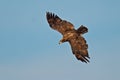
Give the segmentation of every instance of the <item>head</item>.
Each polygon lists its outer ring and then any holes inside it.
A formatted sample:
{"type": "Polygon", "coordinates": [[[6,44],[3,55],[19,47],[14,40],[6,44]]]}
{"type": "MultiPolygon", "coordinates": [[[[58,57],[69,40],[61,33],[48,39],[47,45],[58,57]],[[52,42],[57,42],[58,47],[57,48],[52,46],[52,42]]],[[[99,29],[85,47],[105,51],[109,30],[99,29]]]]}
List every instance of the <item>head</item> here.
{"type": "Polygon", "coordinates": [[[63,38],[59,41],[59,44],[61,44],[67,41],[63,38]]]}
{"type": "Polygon", "coordinates": [[[75,36],[75,33],[71,31],[72,32],[67,32],[67,33],[63,35],[63,37],[59,42],[59,44],[63,43],[68,41],[75,36]]]}

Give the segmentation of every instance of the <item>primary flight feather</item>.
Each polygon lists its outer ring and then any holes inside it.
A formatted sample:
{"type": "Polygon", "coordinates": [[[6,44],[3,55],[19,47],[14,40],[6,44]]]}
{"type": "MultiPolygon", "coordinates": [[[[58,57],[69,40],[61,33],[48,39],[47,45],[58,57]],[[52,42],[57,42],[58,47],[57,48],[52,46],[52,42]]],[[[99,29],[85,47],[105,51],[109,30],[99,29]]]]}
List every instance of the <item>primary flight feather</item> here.
{"type": "Polygon", "coordinates": [[[88,31],[87,27],[86,27],[82,25],[76,30],[73,25],[73,24],[65,20],[63,20],[59,17],[53,13],[49,12],[47,12],[46,15],[46,17],[50,27],[55,30],[56,30],[62,34],[63,36],[63,37],[59,42],[59,43],[68,42],[70,43],[73,54],[75,55],[78,60],[82,60],[81,61],[86,63],[89,62],[89,57],[90,59],[88,52],[88,43],[87,45],[86,41],[82,35],[83,34],[87,32],[88,32],[88,31]]]}

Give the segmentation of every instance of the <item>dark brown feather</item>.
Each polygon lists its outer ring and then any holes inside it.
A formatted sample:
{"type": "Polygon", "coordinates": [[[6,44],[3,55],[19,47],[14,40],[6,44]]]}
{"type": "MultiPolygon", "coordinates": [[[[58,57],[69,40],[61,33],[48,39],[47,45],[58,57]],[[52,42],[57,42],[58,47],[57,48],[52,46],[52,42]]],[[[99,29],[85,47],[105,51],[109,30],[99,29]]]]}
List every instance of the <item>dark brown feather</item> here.
{"type": "Polygon", "coordinates": [[[70,43],[73,54],[75,55],[78,60],[82,60],[81,61],[86,63],[90,61],[88,59],[90,58],[88,52],[87,48],[88,50],[88,46],[86,42],[86,41],[81,34],[83,34],[87,32],[88,32],[88,30],[85,26],[81,25],[77,30],[75,30],[73,24],[65,20],[62,20],[61,18],[54,14],[49,12],[47,12],[46,15],[47,20],[51,28],[58,31],[59,32],[63,35],[63,39],[62,39],[59,41],[64,42],[68,41],[70,43]]]}
{"type": "Polygon", "coordinates": [[[58,31],[62,34],[63,34],[67,31],[75,29],[74,28],[73,24],[72,24],[69,22],[65,20],[63,20],[56,15],[52,13],[48,12],[47,11],[46,16],[47,20],[51,28],[53,28],[53,29],[58,31]]]}
{"type": "Polygon", "coordinates": [[[88,31],[87,27],[86,27],[82,25],[77,29],[77,33],[79,34],[83,34],[88,32],[88,31]]]}
{"type": "Polygon", "coordinates": [[[88,44],[87,46],[86,41],[82,36],[78,36],[80,37],[72,39],[69,41],[72,49],[73,54],[75,55],[77,59],[83,61],[81,62],[86,62],[86,63],[90,61],[86,58],[90,58],[88,54],[87,48],[88,50],[88,44]]]}

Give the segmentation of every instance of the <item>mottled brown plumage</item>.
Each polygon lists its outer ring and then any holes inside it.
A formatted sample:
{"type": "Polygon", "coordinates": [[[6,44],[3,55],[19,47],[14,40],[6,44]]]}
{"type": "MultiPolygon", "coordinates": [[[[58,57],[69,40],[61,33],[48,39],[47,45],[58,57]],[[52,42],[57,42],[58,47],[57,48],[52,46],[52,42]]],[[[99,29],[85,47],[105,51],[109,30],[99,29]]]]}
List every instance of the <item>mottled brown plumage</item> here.
{"type": "Polygon", "coordinates": [[[78,60],[82,60],[81,61],[86,63],[90,61],[88,59],[90,58],[88,54],[88,46],[85,39],[83,38],[82,34],[86,33],[87,31],[88,33],[88,29],[84,26],[82,25],[76,30],[75,31],[73,24],[65,20],[63,20],[59,17],[53,13],[47,12],[46,15],[47,20],[51,28],[58,31],[59,32],[63,35],[63,37],[60,41],[59,43],[68,42],[70,43],[73,54],[75,55],[78,60]]]}

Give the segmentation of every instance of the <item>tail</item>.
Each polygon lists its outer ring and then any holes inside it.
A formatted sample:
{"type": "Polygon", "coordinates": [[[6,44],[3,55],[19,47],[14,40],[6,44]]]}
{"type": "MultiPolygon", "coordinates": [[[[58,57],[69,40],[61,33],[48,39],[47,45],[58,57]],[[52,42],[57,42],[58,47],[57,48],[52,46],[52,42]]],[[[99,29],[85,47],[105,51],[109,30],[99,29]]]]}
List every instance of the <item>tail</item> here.
{"type": "Polygon", "coordinates": [[[77,29],[77,33],[80,34],[78,35],[83,34],[88,32],[88,28],[82,25],[77,29]]]}

